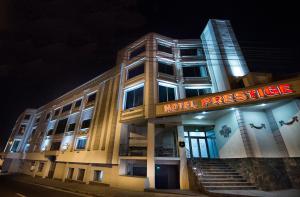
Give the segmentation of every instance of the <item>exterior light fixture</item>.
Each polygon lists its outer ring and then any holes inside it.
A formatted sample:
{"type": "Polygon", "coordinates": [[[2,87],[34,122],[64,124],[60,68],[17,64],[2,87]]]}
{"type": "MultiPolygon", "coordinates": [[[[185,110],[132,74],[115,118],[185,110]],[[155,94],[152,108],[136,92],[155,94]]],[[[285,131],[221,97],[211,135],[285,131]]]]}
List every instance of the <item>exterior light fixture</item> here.
{"type": "Polygon", "coordinates": [[[233,107],[231,108],[229,109],[231,110],[235,110],[237,109],[233,107]]]}
{"type": "Polygon", "coordinates": [[[206,114],[208,112],[204,111],[203,110],[202,114],[206,114]]]}
{"type": "Polygon", "coordinates": [[[264,103],[260,104],[260,106],[267,106],[265,105],[267,104],[264,103]]]}
{"type": "Polygon", "coordinates": [[[197,119],[203,119],[204,117],[205,116],[198,115],[194,117],[197,119]]]}

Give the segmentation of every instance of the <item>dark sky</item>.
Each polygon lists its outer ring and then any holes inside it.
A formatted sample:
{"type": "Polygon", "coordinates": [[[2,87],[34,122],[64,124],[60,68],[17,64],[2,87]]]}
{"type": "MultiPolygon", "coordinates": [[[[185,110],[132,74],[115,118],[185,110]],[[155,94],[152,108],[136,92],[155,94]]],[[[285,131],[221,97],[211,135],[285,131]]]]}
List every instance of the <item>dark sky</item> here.
{"type": "Polygon", "coordinates": [[[148,32],[156,32],[166,36],[177,38],[198,38],[209,18],[230,19],[251,71],[264,71],[278,73],[291,73],[300,71],[297,59],[299,55],[299,15],[298,4],[285,1],[278,3],[274,1],[245,1],[203,1],[199,0],[191,1],[187,0],[183,1],[153,0],[149,1],[135,0],[0,0],[0,86],[1,90],[0,135],[0,143],[3,147],[19,114],[28,107],[35,108],[41,106],[114,66],[116,53],[120,49],[148,32]]]}

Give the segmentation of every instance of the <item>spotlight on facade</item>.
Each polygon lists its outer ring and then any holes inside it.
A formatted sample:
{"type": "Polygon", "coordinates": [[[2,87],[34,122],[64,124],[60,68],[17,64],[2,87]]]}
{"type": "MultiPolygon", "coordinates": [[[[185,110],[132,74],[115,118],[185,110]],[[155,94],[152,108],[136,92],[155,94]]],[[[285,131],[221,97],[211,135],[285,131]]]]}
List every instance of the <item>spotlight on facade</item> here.
{"type": "Polygon", "coordinates": [[[197,119],[203,119],[205,117],[201,115],[198,115],[194,117],[197,119]]]}
{"type": "Polygon", "coordinates": [[[259,105],[262,106],[262,107],[267,105],[264,103],[263,103],[259,105]]]}
{"type": "Polygon", "coordinates": [[[231,108],[229,109],[231,110],[235,110],[237,109],[233,107],[231,108]]]}
{"type": "Polygon", "coordinates": [[[208,112],[204,111],[203,110],[202,114],[206,114],[208,112]]]}

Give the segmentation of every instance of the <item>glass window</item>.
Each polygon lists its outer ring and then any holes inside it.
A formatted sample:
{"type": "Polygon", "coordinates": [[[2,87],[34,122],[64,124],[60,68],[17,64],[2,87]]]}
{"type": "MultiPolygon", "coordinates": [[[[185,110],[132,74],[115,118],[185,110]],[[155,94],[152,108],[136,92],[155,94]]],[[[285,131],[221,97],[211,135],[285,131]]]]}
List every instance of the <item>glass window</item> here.
{"type": "Polygon", "coordinates": [[[21,125],[19,131],[18,130],[18,135],[23,135],[25,133],[26,125],[21,125]]]}
{"type": "Polygon", "coordinates": [[[47,131],[47,136],[49,136],[53,135],[54,131],[55,130],[51,129],[47,131]]]}
{"type": "Polygon", "coordinates": [[[68,170],[67,179],[71,180],[73,176],[74,172],[74,168],[69,168],[68,170]]]}
{"type": "Polygon", "coordinates": [[[190,136],[195,137],[205,137],[205,132],[190,132],[190,136]]]}
{"type": "Polygon", "coordinates": [[[85,149],[87,139],[85,138],[80,138],[76,140],[78,141],[77,142],[76,149],[85,149]]]}
{"type": "Polygon", "coordinates": [[[68,119],[66,117],[65,119],[59,120],[59,121],[56,128],[55,134],[59,134],[64,133],[67,123],[68,119]]]}
{"type": "Polygon", "coordinates": [[[44,168],[45,164],[46,163],[42,162],[40,164],[39,162],[38,172],[42,172],[44,168]]]}
{"type": "Polygon", "coordinates": [[[69,123],[68,131],[74,131],[75,129],[76,123],[71,123],[70,125],[69,123]]]}
{"type": "Polygon", "coordinates": [[[158,51],[164,52],[167,53],[172,54],[172,47],[168,46],[163,46],[165,45],[158,44],[157,47],[158,51]]]}
{"type": "Polygon", "coordinates": [[[94,176],[93,180],[99,182],[101,182],[103,178],[103,171],[99,170],[95,170],[94,172],[94,176]]]}
{"type": "Polygon", "coordinates": [[[144,63],[143,62],[142,64],[135,66],[132,68],[128,70],[127,80],[128,79],[130,79],[134,77],[144,73],[144,63]]]}
{"type": "Polygon", "coordinates": [[[75,103],[74,108],[79,108],[81,106],[82,100],[81,98],[79,101],[78,99],[75,103]]]}
{"type": "Polygon", "coordinates": [[[91,119],[87,119],[82,121],[81,129],[85,129],[90,127],[91,119]]]}
{"type": "Polygon", "coordinates": [[[198,55],[198,51],[197,48],[193,48],[189,49],[180,49],[180,52],[181,56],[197,56],[198,55]]]}
{"type": "Polygon", "coordinates": [[[26,114],[24,117],[24,120],[29,120],[31,115],[30,114],[26,114]]]}
{"type": "Polygon", "coordinates": [[[46,120],[49,120],[51,114],[49,113],[51,112],[47,113],[46,118],[46,120]]]}
{"type": "Polygon", "coordinates": [[[51,144],[50,151],[55,151],[60,149],[61,142],[60,141],[58,142],[54,142],[51,144]]]}
{"type": "Polygon", "coordinates": [[[97,92],[93,93],[89,95],[88,94],[87,104],[92,103],[95,101],[96,97],[96,93],[97,92]]]}
{"type": "Polygon", "coordinates": [[[138,88],[137,88],[133,90],[127,91],[125,93],[126,102],[125,109],[128,109],[134,107],[139,106],[143,104],[143,92],[144,88],[143,86],[138,88]]]}
{"type": "Polygon", "coordinates": [[[65,105],[62,109],[62,113],[66,112],[71,110],[72,104],[67,104],[69,105],[65,105]]]}
{"type": "Polygon", "coordinates": [[[175,100],[175,88],[171,87],[167,87],[165,86],[159,85],[159,102],[165,102],[175,100]]]}
{"type": "Polygon", "coordinates": [[[144,52],[145,52],[146,48],[145,49],[145,45],[142,46],[130,52],[129,59],[133,59],[132,58],[137,56],[144,52]]]}
{"type": "Polygon", "coordinates": [[[158,62],[158,72],[167,74],[171,75],[174,75],[174,69],[173,65],[170,65],[162,62],[158,62]]]}
{"type": "Polygon", "coordinates": [[[60,109],[56,109],[54,113],[54,117],[55,116],[59,115],[60,109]]]}
{"type": "Polygon", "coordinates": [[[21,140],[15,140],[11,148],[11,152],[17,152],[17,149],[19,145],[20,141],[21,140]]]}
{"type": "Polygon", "coordinates": [[[202,95],[206,94],[211,93],[211,89],[210,88],[196,89],[190,89],[186,88],[185,91],[187,99],[189,97],[193,97],[202,95]]]}
{"type": "Polygon", "coordinates": [[[182,67],[183,72],[183,76],[186,77],[207,77],[208,75],[207,76],[207,71],[205,66],[195,65],[191,66],[186,66],[182,67]]]}
{"type": "Polygon", "coordinates": [[[85,169],[79,169],[78,172],[77,180],[79,181],[83,181],[85,172],[85,169]]]}

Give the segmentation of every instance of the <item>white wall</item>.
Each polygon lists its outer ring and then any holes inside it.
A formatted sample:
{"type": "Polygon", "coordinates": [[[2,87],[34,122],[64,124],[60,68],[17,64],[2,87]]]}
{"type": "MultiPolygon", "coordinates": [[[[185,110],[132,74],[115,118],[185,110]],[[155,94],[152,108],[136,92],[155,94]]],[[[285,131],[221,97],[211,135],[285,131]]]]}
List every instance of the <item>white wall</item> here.
{"type": "Polygon", "coordinates": [[[234,113],[234,111],[231,111],[226,114],[217,119],[216,118],[215,125],[216,143],[219,151],[219,154],[220,158],[240,158],[247,157],[244,146],[241,136],[236,117],[234,113]],[[221,131],[223,125],[226,125],[231,128],[231,133],[230,133],[228,138],[226,138],[222,135],[220,133],[220,129],[221,131]]]}
{"type": "Polygon", "coordinates": [[[266,113],[263,111],[244,111],[242,112],[248,135],[253,152],[253,156],[256,157],[282,157],[281,152],[280,152],[274,137],[268,121],[266,113]],[[261,124],[265,124],[265,128],[260,129],[252,128],[251,128],[250,124],[254,124],[256,126],[260,128],[261,124]]]}
{"type": "Polygon", "coordinates": [[[290,122],[294,116],[297,116],[300,122],[300,120],[300,114],[298,105],[296,104],[297,100],[293,100],[293,101],[275,108],[272,111],[277,124],[287,149],[290,157],[299,157],[300,155],[300,123],[295,121],[293,124],[289,125],[285,125],[281,126],[278,121],[290,122]]]}

